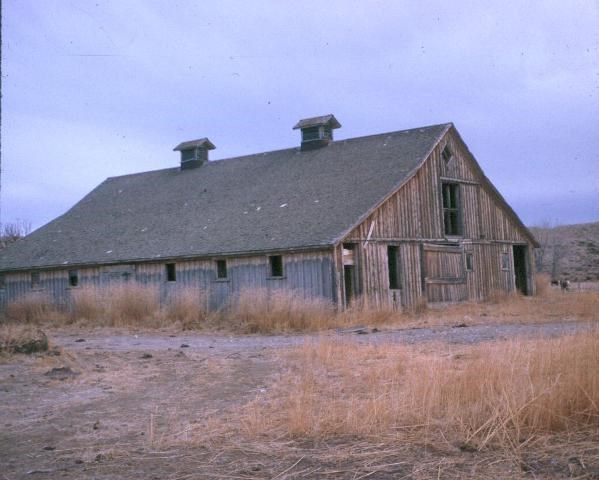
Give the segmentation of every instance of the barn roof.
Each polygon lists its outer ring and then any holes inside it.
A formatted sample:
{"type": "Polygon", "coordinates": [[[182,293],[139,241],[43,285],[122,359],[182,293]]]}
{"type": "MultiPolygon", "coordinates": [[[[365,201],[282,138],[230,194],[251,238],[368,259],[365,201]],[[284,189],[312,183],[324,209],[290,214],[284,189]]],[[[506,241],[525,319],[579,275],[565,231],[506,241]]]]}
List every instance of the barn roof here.
{"type": "Polygon", "coordinates": [[[0,269],[4,270],[145,260],[168,258],[235,254],[331,246],[364,215],[407,179],[427,156],[451,124],[443,124],[427,127],[336,141],[324,148],[301,152],[300,147],[208,162],[196,169],[173,168],[108,178],[67,212],[0,253],[0,269]]]}

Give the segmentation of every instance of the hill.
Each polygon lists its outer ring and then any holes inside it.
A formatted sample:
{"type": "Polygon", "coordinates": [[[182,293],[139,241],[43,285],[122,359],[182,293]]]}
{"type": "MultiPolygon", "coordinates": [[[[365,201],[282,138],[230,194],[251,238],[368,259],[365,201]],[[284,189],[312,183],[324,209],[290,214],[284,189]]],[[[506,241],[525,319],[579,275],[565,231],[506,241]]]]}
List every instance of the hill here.
{"type": "Polygon", "coordinates": [[[575,281],[590,281],[599,280],[599,221],[581,224],[552,226],[546,225],[539,227],[530,227],[531,231],[542,246],[535,252],[535,260],[537,271],[551,275],[552,279],[566,278],[575,281]]]}

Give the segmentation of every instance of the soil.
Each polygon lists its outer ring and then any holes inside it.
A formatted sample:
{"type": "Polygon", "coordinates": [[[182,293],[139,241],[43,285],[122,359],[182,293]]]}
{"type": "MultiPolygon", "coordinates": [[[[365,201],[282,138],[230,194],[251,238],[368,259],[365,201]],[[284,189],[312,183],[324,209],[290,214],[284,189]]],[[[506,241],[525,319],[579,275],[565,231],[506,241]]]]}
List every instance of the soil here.
{"type": "MultiPolygon", "coordinates": [[[[81,479],[141,478],[156,479],[231,478],[367,478],[371,479],[414,478],[510,477],[515,478],[569,478],[577,472],[587,478],[599,478],[599,465],[590,465],[581,459],[569,457],[556,446],[555,456],[532,459],[522,458],[518,466],[511,460],[503,460],[490,452],[479,452],[450,445],[445,448],[403,445],[391,450],[372,444],[345,438],[319,444],[299,440],[249,444],[224,438],[212,441],[186,438],[195,424],[209,425],[209,418],[223,418],[267,388],[282,370],[277,353],[284,349],[315,339],[322,335],[277,335],[272,336],[153,332],[127,332],[112,330],[48,331],[52,347],[47,353],[8,356],[0,359],[0,476],[1,480],[62,478],[81,479]]],[[[361,329],[325,332],[324,336],[358,342],[401,342],[405,343],[444,342],[468,344],[491,340],[506,340],[517,337],[558,336],[585,328],[589,324],[570,322],[533,325],[481,325],[376,331],[361,329]]]]}

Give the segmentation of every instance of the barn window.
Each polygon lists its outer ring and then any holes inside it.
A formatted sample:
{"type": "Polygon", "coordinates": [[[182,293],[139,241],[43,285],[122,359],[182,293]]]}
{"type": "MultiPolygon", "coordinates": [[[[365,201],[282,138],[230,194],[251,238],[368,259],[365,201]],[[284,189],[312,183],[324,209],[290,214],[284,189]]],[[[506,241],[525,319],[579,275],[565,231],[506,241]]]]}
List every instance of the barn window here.
{"type": "Polygon", "coordinates": [[[442,157],[445,162],[446,163],[447,163],[452,159],[453,155],[452,151],[451,150],[448,145],[446,145],[443,150],[442,153],[442,157]]]}
{"type": "Polygon", "coordinates": [[[283,264],[281,255],[274,255],[269,257],[270,275],[272,277],[283,277],[283,264]]]}
{"type": "Polygon", "coordinates": [[[469,271],[473,271],[473,254],[471,253],[466,253],[465,259],[466,263],[466,270],[469,271]]]}
{"type": "Polygon", "coordinates": [[[170,263],[166,264],[166,274],[167,282],[175,282],[176,280],[176,264],[174,263],[170,263]]]}
{"type": "Polygon", "coordinates": [[[227,263],[225,259],[221,259],[216,261],[217,279],[225,279],[228,277],[227,268],[227,263]]]}
{"type": "Polygon", "coordinates": [[[504,270],[510,270],[510,260],[509,253],[505,252],[501,254],[501,269],[504,270]]]}
{"type": "Polygon", "coordinates": [[[40,273],[38,272],[31,272],[31,288],[33,289],[40,288],[40,273]]]}
{"type": "Polygon", "coordinates": [[[0,274],[0,289],[4,289],[6,285],[5,276],[5,274],[1,273],[0,274]]]}
{"type": "Polygon", "coordinates": [[[69,286],[72,287],[77,287],[79,284],[79,278],[78,271],[76,270],[69,270],[68,273],[68,278],[69,286]]]}
{"type": "Polygon", "coordinates": [[[395,246],[388,246],[387,249],[388,263],[389,285],[389,289],[401,289],[400,266],[399,247],[395,246]]]}
{"type": "Polygon", "coordinates": [[[459,198],[459,185],[455,183],[442,183],[442,195],[444,230],[445,235],[461,235],[459,198]]]}

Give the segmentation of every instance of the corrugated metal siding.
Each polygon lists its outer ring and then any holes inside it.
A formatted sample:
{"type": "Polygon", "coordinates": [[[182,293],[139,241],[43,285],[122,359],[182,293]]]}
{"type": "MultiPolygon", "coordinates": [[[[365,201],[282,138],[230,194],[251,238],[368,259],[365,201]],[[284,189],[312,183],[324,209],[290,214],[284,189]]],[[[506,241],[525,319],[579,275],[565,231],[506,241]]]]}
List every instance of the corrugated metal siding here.
{"type": "MultiPolygon", "coordinates": [[[[78,269],[80,287],[91,286],[103,287],[116,284],[133,283],[149,286],[154,286],[159,290],[162,303],[182,289],[193,288],[207,292],[211,307],[216,308],[224,306],[231,297],[245,288],[286,289],[295,290],[306,298],[323,298],[332,302],[336,297],[335,275],[333,269],[332,250],[300,253],[283,254],[284,276],[280,278],[269,278],[269,268],[268,257],[264,255],[251,257],[227,258],[228,277],[225,281],[217,278],[215,259],[192,260],[176,262],[176,282],[167,282],[165,264],[173,262],[120,265],[84,268],[78,269]]],[[[56,302],[62,305],[67,304],[72,290],[68,285],[68,269],[60,270],[40,271],[40,288],[35,290],[48,295],[56,302]]],[[[2,291],[5,303],[16,299],[32,292],[30,273],[6,273],[6,288],[2,291]]]]}

